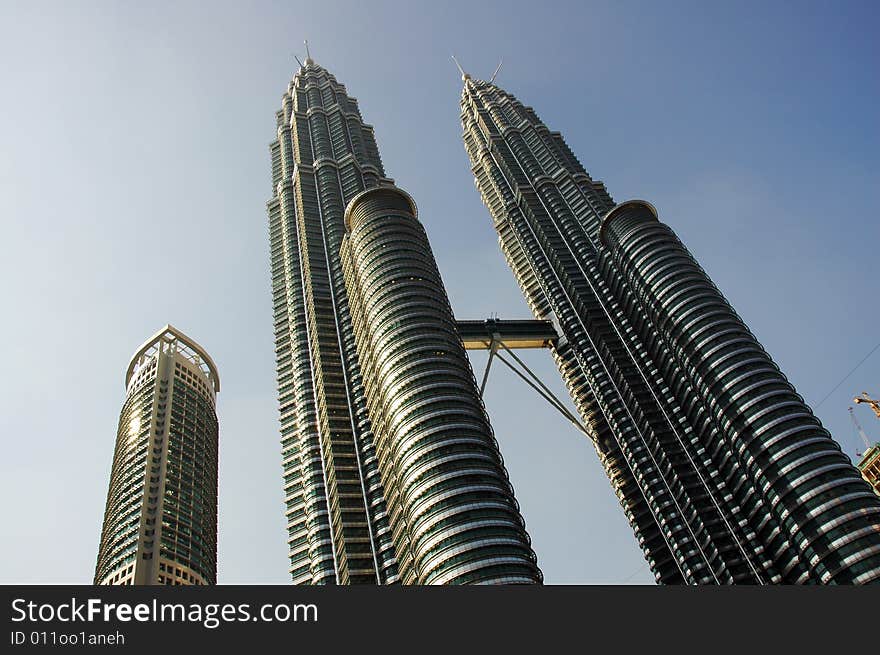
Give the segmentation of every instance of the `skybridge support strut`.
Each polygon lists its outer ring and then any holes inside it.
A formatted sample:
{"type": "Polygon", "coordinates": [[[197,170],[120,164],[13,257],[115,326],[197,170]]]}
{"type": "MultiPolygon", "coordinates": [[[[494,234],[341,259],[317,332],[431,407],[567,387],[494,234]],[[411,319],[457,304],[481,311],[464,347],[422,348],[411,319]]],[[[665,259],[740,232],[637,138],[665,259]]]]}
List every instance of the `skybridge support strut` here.
{"type": "Polygon", "coordinates": [[[580,431],[592,439],[590,431],[514,352],[512,348],[548,348],[555,344],[559,337],[551,322],[538,320],[510,320],[488,319],[484,321],[456,321],[466,349],[472,350],[477,349],[490,351],[480,386],[480,394],[484,394],[492,364],[495,357],[511,370],[580,431]]]}

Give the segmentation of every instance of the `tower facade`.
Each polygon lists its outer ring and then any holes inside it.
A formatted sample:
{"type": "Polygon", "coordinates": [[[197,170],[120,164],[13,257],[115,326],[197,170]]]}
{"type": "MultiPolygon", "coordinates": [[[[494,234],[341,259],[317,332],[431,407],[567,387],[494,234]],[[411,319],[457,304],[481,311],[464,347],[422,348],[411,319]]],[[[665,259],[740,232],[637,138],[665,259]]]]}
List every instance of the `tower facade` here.
{"type": "Polygon", "coordinates": [[[349,203],[345,216],[346,232],[341,253],[356,343],[364,379],[364,388],[402,581],[411,584],[479,583],[528,584],[540,580],[540,573],[495,440],[439,272],[412,198],[396,187],[381,186],[360,193],[349,203]]]}
{"type": "MultiPolygon", "coordinates": [[[[402,393],[380,372],[360,360],[377,334],[353,326],[354,303],[366,313],[369,300],[350,297],[361,288],[356,276],[363,268],[367,285],[384,254],[375,252],[368,261],[350,260],[347,286],[341,252],[346,231],[345,210],[363,191],[379,188],[390,190],[380,198],[402,197],[384,171],[372,129],[362,119],[357,102],[333,76],[308,58],[288,86],[276,117],[276,140],[271,144],[273,192],[268,207],[283,467],[291,577],[295,584],[357,584],[507,582],[537,582],[541,578],[489,427],[483,416],[478,443],[463,438],[454,446],[447,432],[427,429],[420,418],[390,427],[388,405],[377,399],[402,393]],[[441,466],[416,447],[433,445],[435,455],[449,455],[447,469],[455,469],[454,454],[473,450],[483,456],[490,450],[496,490],[505,497],[506,511],[474,506],[459,486],[469,484],[478,490],[482,474],[439,485],[446,493],[432,493],[421,477],[439,475],[441,466]],[[486,538],[466,516],[478,517],[486,509],[486,525],[498,525],[497,539],[519,539],[518,553],[506,571],[492,556],[498,543],[486,538]],[[511,520],[520,527],[505,533],[511,520]]],[[[432,335],[447,331],[445,293],[438,275],[430,280],[439,308],[422,328],[432,335]]],[[[433,411],[445,412],[445,397],[424,388],[418,409],[425,418],[433,411]]],[[[461,346],[460,336],[445,335],[461,346]]],[[[459,432],[464,436],[471,426],[460,426],[459,432]]],[[[459,361],[455,371],[464,375],[459,361]]],[[[362,239],[352,232],[352,242],[362,239]]]]}
{"type": "Polygon", "coordinates": [[[205,349],[168,324],[134,352],[125,375],[126,397],[120,417],[94,583],[105,585],[205,585],[217,583],[217,500],[218,424],[215,407],[220,385],[217,369],[205,349]]]}
{"type": "Polygon", "coordinates": [[[880,579],[880,504],[838,446],[683,245],[647,202],[633,201],[616,205],[601,182],[591,179],[558,132],[551,132],[531,109],[495,85],[465,76],[460,106],[464,140],[480,194],[492,217],[502,250],[536,318],[554,320],[562,335],[552,353],[658,583],[861,583],[880,579]]]}

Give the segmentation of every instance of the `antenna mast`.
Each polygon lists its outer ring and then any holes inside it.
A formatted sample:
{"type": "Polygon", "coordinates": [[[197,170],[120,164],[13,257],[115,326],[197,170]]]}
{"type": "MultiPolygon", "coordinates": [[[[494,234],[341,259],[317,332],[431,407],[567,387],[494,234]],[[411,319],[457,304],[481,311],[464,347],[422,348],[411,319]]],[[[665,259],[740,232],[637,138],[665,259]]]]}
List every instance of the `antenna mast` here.
{"type": "Polygon", "coordinates": [[[503,64],[503,58],[502,58],[499,63],[499,64],[493,73],[489,81],[490,84],[494,83],[494,81],[497,75],[501,69],[503,64]]]}
{"type": "Polygon", "coordinates": [[[451,55],[452,59],[455,63],[458,69],[461,74],[462,78],[463,81],[469,79],[470,75],[465,72],[454,55],[451,55]]]}

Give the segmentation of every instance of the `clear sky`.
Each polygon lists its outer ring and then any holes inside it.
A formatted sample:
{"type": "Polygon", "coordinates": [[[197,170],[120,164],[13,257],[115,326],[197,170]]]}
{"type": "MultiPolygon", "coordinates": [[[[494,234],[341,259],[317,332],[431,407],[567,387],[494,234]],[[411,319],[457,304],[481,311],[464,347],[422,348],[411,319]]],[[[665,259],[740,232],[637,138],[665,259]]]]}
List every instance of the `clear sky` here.
{"type": "MultiPolygon", "coordinates": [[[[551,129],[560,130],[593,177],[604,181],[617,201],[639,196],[655,204],[851,457],[860,448],[846,409],[862,389],[880,395],[880,350],[818,408],[819,401],[879,341],[877,188],[880,176],[878,3],[872,2],[365,2],[0,2],[0,282],[2,293],[0,404],[1,583],[91,583],[128,358],[140,343],[168,321],[203,345],[220,368],[220,583],[284,583],[288,581],[275,392],[266,201],[271,193],[269,150],[280,100],[308,37],[315,60],[326,67],[359,99],[365,119],[374,125],[386,170],[417,202],[458,318],[527,317],[528,310],[503,259],[463,150],[458,106],[461,80],[449,56],[453,52],[474,77],[488,77],[503,56],[498,83],[534,108],[551,129]]],[[[485,399],[546,580],[551,583],[646,583],[652,579],[590,444],[507,370],[493,366],[485,399]]],[[[523,355],[561,395],[565,392],[547,352],[523,355]]],[[[862,405],[855,412],[874,441],[880,438],[880,422],[862,405]]],[[[486,356],[472,358],[479,377],[486,356]]]]}

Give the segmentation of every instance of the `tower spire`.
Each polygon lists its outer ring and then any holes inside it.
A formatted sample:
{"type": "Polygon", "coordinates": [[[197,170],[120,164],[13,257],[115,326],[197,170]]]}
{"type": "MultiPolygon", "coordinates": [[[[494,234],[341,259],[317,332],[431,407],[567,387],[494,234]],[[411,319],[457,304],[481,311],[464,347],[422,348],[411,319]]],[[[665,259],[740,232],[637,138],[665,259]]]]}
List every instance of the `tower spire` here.
{"type": "Polygon", "coordinates": [[[305,46],[306,52],[306,64],[310,64],[314,62],[310,56],[308,41],[307,39],[303,41],[305,46]]]}
{"type": "Polygon", "coordinates": [[[462,81],[466,81],[466,80],[470,79],[470,75],[463,70],[460,64],[454,55],[451,55],[452,59],[455,63],[462,77],[461,76],[462,81]]]}
{"type": "Polygon", "coordinates": [[[497,75],[501,69],[503,64],[503,58],[502,58],[499,63],[499,64],[493,73],[489,81],[490,84],[494,83],[494,81],[497,75]]]}

